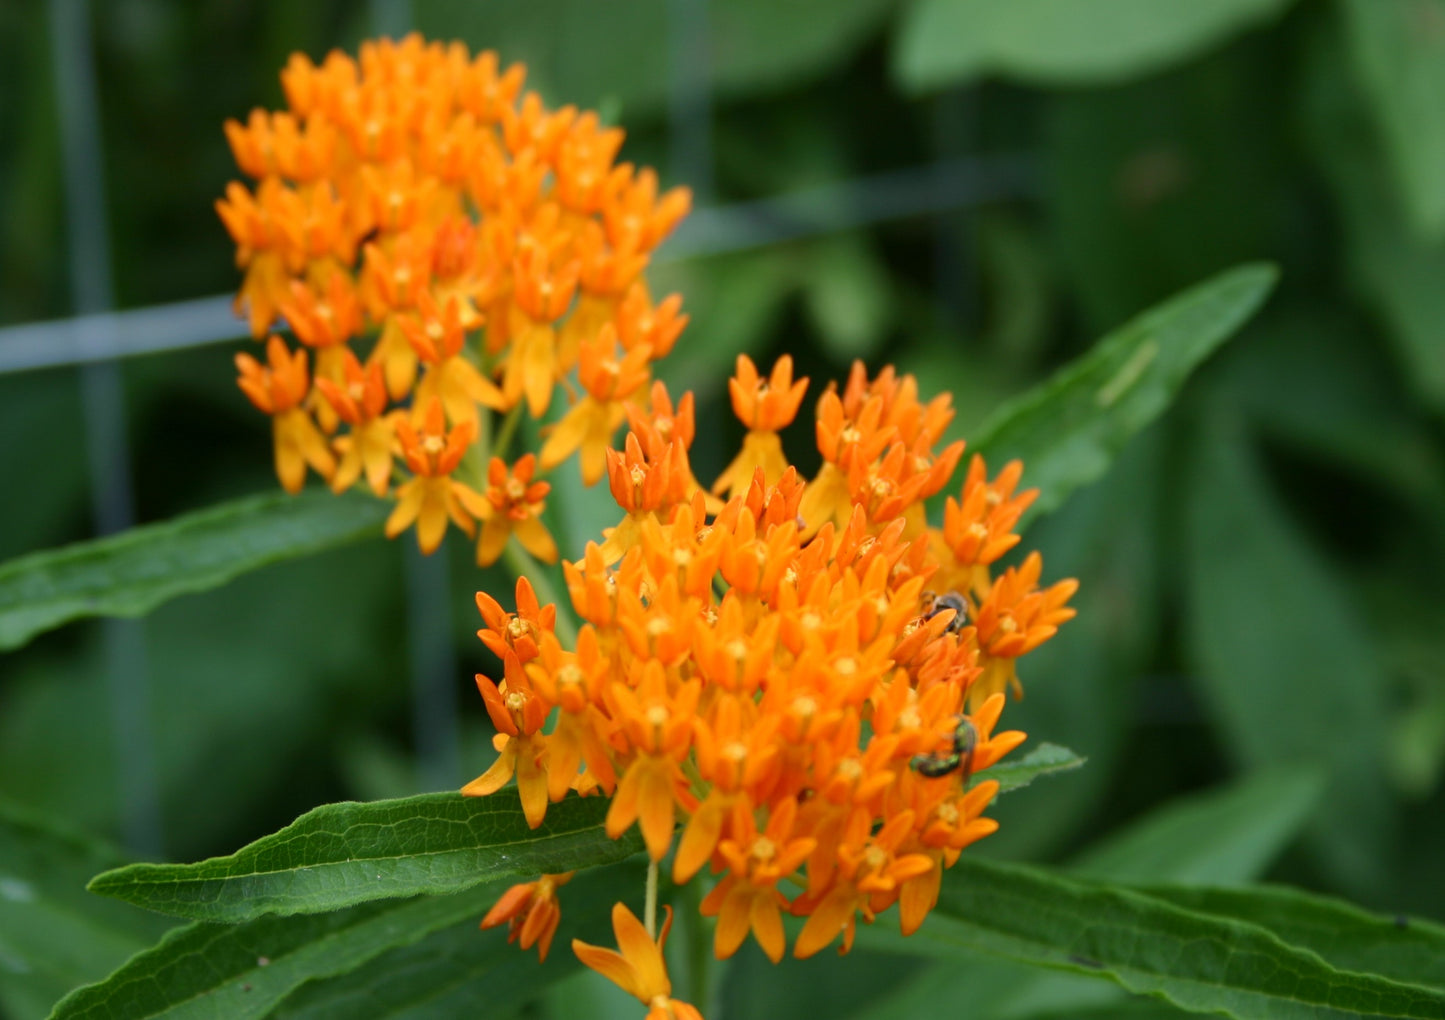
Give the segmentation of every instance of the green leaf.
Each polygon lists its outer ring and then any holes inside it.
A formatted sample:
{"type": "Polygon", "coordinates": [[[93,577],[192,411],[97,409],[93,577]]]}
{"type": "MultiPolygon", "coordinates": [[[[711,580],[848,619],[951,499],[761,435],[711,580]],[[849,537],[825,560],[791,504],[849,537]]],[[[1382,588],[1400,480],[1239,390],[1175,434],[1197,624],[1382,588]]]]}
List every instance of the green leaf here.
{"type": "MultiPolygon", "coordinates": [[[[679,46],[668,0],[639,0],[610,7],[606,18],[598,18],[593,0],[496,0],[483,4],[461,4],[437,0],[413,0],[415,25],[431,38],[461,38],[477,49],[495,49],[505,61],[526,62],[530,84],[556,105],[569,102],[593,108],[607,99],[620,108],[631,129],[644,117],[664,110],[675,71],[669,60],[679,46]]],[[[856,53],[891,10],[891,0],[796,0],[780,5],[770,0],[734,0],[709,6],[696,50],[687,50],[687,60],[717,92],[731,97],[772,91],[824,73],[856,53]]]]}
{"type": "Polygon", "coordinates": [[[572,797],[549,806],[544,824],[535,830],[528,827],[514,788],[487,797],[469,798],[447,792],[374,803],[332,803],[312,810],[287,827],[224,857],[187,865],[136,864],[96,876],[90,890],[163,912],[199,920],[237,922],[268,914],[317,913],[384,898],[459,892],[483,882],[567,871],[625,859],[642,845],[635,831],[611,841],[600,826],[610,803],[606,799],[572,797]]]}
{"type": "Polygon", "coordinates": [[[1059,85],[1114,83],[1156,71],[1204,52],[1231,36],[1277,17],[1292,0],[1193,0],[1186,4],[1162,4],[1154,0],[1011,0],[1006,4],[983,0],[914,0],[905,15],[893,55],[894,74],[906,89],[919,92],[963,84],[983,74],[1000,73],[1032,84],[1059,85]]]}
{"type": "Polygon", "coordinates": [[[1352,67],[1370,100],[1373,116],[1386,142],[1394,175],[1414,224],[1420,235],[1438,239],[1445,233],[1445,123],[1439,115],[1439,97],[1445,93],[1445,3],[1440,0],[1396,0],[1387,4],[1374,0],[1342,0],[1352,67]]]}
{"type": "Polygon", "coordinates": [[[999,781],[1001,794],[1028,786],[1037,778],[1075,769],[1085,764],[1086,760],[1067,748],[1046,742],[1040,744],[1019,760],[1000,762],[979,775],[983,778],[999,781]]]}
{"type": "Polygon", "coordinates": [[[1026,484],[1042,489],[1034,512],[1055,508],[1075,489],[1103,475],[1124,442],[1160,415],[1168,406],[1193,369],[1240,328],[1260,306],[1278,278],[1275,268],[1255,263],[1232,269],[1200,284],[1135,318],[1035,389],[1001,407],[985,424],[974,441],[996,470],[1008,459],[1023,458],[1026,484]]]}
{"type": "Polygon", "coordinates": [[[81,836],[59,831],[47,823],[0,801],[0,1011],[16,1020],[44,1016],[50,1006],[70,989],[100,977],[160,936],[170,922],[126,905],[98,899],[84,892],[86,880],[99,869],[119,865],[118,854],[81,836]]]}
{"type": "Polygon", "coordinates": [[[139,617],[176,596],[213,589],[244,573],[281,560],[303,556],[380,533],[388,504],[368,497],[312,492],[293,497],[283,493],[267,493],[185,515],[167,522],[134,528],[118,535],[24,556],[0,566],[0,651],[18,647],[37,634],[77,618],[92,616],[139,617]]]}
{"type": "Polygon", "coordinates": [[[982,951],[1040,965],[1107,978],[1133,992],[1157,996],[1187,1010],[1273,1020],[1320,1020],[1327,1017],[1401,1017],[1438,1019],[1445,1010],[1445,993],[1375,975],[1336,970],[1310,950],[1286,944],[1265,928],[1239,920],[1188,910],[1145,892],[1060,875],[1038,868],[984,861],[967,857],[946,877],[937,906],[921,930],[907,939],[883,924],[859,931],[860,944],[951,957],[961,949],[982,951]]]}
{"type": "Polygon", "coordinates": [[[1330,781],[1326,807],[1311,820],[1309,845],[1341,886],[1362,895],[1380,887],[1393,822],[1390,802],[1382,796],[1387,682],[1367,626],[1352,603],[1347,585],[1312,549],[1274,499],[1245,436],[1233,402],[1220,401],[1203,421],[1186,498],[1187,649],[1201,695],[1232,758],[1247,767],[1312,761],[1327,768],[1330,781]]]}
{"type": "Polygon", "coordinates": [[[236,925],[199,922],[180,928],[97,984],[75,992],[57,1007],[54,1020],[112,1017],[160,1018],[245,1017],[278,1016],[311,1018],[490,1015],[530,997],[579,964],[565,947],[572,934],[602,942],[610,932],[608,914],[621,886],[642,890],[643,880],[639,867],[605,868],[578,878],[563,891],[564,928],[545,968],[507,941],[505,929],[479,933],[476,925],[505,887],[496,881],[452,895],[364,904],[328,914],[298,917],[261,917],[236,925]]]}
{"type": "Polygon", "coordinates": [[[1374,914],[1342,901],[1283,886],[1270,885],[1236,889],[1171,887],[1148,888],[1144,891],[1193,911],[1233,918],[1267,928],[1287,943],[1313,951],[1339,970],[1377,974],[1405,983],[1445,990],[1445,925],[1412,917],[1374,914]]]}
{"type": "MultiPolygon", "coordinates": [[[[1439,342],[1439,324],[1445,317],[1445,289],[1438,285],[1445,268],[1445,242],[1429,240],[1408,229],[1376,135],[1367,119],[1362,97],[1350,88],[1351,80],[1338,72],[1345,57],[1343,42],[1326,33],[1318,33],[1307,50],[1305,103],[1310,138],[1335,194],[1347,236],[1346,252],[1355,289],[1381,313],[1404,367],[1408,383],[1438,410],[1445,407],[1445,346],[1439,342]]],[[[1381,9],[1369,18],[1390,18],[1408,10],[1425,8],[1402,3],[1373,5],[1381,9]]],[[[1421,133],[1440,134],[1440,123],[1420,126],[1421,133]]],[[[1430,183],[1445,196],[1445,176],[1430,183]]]]}
{"type": "Polygon", "coordinates": [[[56,1005],[52,1020],[94,1020],[121,1015],[130,1018],[166,1017],[170,1020],[205,1017],[246,1018],[268,1016],[277,1003],[308,980],[351,972],[392,947],[412,943],[440,927],[483,915],[503,887],[489,885],[446,897],[422,897],[399,902],[373,903],[327,914],[303,917],[262,917],[239,925],[199,922],[172,931],[158,945],[138,955],[101,982],[79,989],[56,1005]]]}
{"type": "Polygon", "coordinates": [[[1176,799],[1139,822],[1116,833],[1092,848],[1070,866],[1073,872],[1087,877],[1131,881],[1159,879],[1184,883],[1217,884],[1247,881],[1259,875],[1297,834],[1318,803],[1325,787],[1322,769],[1295,766],[1255,774],[1227,788],[1176,799]]]}
{"type": "MultiPolygon", "coordinates": [[[[1267,771],[1221,790],[1171,802],[1105,840],[1071,865],[1071,872],[1098,879],[1173,882],[1240,882],[1255,878],[1268,867],[1298,831],[1323,789],[1318,771],[1298,768],[1267,771]]],[[[1126,996],[1117,989],[1076,975],[1006,964],[986,957],[965,956],[933,965],[923,977],[857,1020],[906,1015],[928,999],[952,1001],[966,995],[991,1020],[1047,1014],[1055,1010],[1075,1010],[1084,1003],[1123,1005],[1126,996]]]]}

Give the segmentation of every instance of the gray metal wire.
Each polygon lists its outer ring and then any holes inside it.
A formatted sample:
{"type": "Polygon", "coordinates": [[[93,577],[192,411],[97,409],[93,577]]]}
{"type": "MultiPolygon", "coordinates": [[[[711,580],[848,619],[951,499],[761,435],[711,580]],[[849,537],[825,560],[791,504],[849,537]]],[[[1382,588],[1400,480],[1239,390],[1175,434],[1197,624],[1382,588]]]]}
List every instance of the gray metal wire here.
{"type": "MultiPolygon", "coordinates": [[[[89,313],[93,331],[86,340],[100,347],[111,341],[102,316],[112,305],[107,218],[89,17],[85,0],[50,0],[49,13],[63,157],[69,265],[73,302],[78,312],[89,313]]],[[[150,688],[144,633],[139,622],[107,618],[101,627],[124,839],[134,853],[157,858],[164,850],[160,798],[150,727],[150,688]]],[[[92,508],[97,531],[103,535],[120,531],[133,524],[133,503],[123,389],[118,362],[113,360],[84,363],[80,369],[92,508]]]]}
{"type": "MultiPolygon", "coordinates": [[[[1032,160],[1021,154],[959,158],[812,187],[774,197],[694,210],[658,253],[657,262],[666,263],[745,251],[890,222],[941,214],[1031,193],[1033,186],[1032,160]]],[[[232,311],[232,295],[220,295],[115,312],[106,312],[0,328],[0,374],[128,358],[231,341],[245,336],[245,327],[232,311]]]]}

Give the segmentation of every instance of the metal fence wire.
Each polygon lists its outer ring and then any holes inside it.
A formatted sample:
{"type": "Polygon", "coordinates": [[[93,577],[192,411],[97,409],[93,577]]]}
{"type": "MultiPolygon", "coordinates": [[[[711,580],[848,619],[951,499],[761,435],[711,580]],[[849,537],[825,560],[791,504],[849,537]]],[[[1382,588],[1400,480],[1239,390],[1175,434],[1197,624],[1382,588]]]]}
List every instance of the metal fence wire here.
{"type": "MultiPolygon", "coordinates": [[[[73,317],[0,328],[0,374],[73,366],[81,376],[89,480],[95,532],[106,536],[134,523],[126,413],[118,362],[126,358],[237,340],[247,334],[227,294],[121,311],[113,308],[104,180],[104,148],[100,129],[88,0],[47,0],[61,142],[73,317]]],[[[659,261],[675,261],[746,250],[913,217],[940,217],[1031,190],[1030,164],[1024,156],[966,156],[941,143],[938,161],[913,168],[849,179],[761,200],[713,205],[712,98],[710,86],[708,0],[668,0],[670,176],[690,183],[699,204],[659,254],[659,261]]],[[[422,557],[409,545],[406,574],[407,621],[419,787],[451,789],[466,778],[459,774],[454,651],[451,645],[445,556],[422,557]]],[[[150,725],[150,693],[143,626],[139,621],[103,620],[106,677],[124,840],[133,853],[152,859],[164,857],[165,839],[150,725]]],[[[372,0],[370,14],[378,34],[403,35],[412,22],[409,0],[372,0]]],[[[951,231],[939,230],[939,279],[959,280],[959,253],[951,231]]],[[[944,126],[939,137],[958,138],[944,126]]]]}

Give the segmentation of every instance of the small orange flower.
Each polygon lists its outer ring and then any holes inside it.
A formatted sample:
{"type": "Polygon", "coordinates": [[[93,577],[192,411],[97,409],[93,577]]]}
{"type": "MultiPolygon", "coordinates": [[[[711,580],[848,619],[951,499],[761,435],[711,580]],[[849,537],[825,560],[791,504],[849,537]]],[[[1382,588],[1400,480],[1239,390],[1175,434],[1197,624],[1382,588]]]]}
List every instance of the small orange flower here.
{"type": "Polygon", "coordinates": [[[760,378],[752,361],[745,355],[738,355],[736,375],[728,382],[734,413],[749,429],[740,452],[713,484],[713,492],[731,495],[744,490],[751,484],[755,471],[761,468],[765,484],[775,484],[787,469],[788,463],[777,433],[792,422],[807,388],[808,379],[792,380],[792,359],[787,354],[780,358],[768,378],[760,378]]]}
{"type": "Polygon", "coordinates": [[[700,909],[704,916],[719,916],[715,937],[715,953],[720,960],[734,955],[750,930],[772,963],[780,962],[786,946],[780,908],[788,903],[776,888],[778,882],[800,868],[818,842],[811,837],[792,837],[798,809],[796,800],[790,797],[774,805],[764,832],[758,833],[752,812],[742,802],[735,806],[731,838],[722,841],[718,851],[730,868],[726,876],[705,899],[700,909]]]}
{"type": "Polygon", "coordinates": [[[345,350],[342,365],[343,383],[327,378],[316,378],[315,384],[337,416],[352,427],[350,434],[334,441],[341,459],[331,481],[332,491],[339,493],[351,487],[364,473],[369,486],[378,497],[388,492],[393,464],[393,447],[395,440],[395,416],[385,413],[387,395],[381,365],[374,362],[364,370],[351,350],[345,350]]]}
{"type": "Polygon", "coordinates": [[[464,506],[482,522],[477,557],[479,566],[489,566],[499,559],[508,540],[514,535],[525,550],[544,563],[555,563],[558,556],[557,545],[540,517],[551,485],[544,481],[533,481],[536,457],[529,453],[519,459],[510,471],[500,458],[492,457],[488,472],[489,487],[479,501],[464,497],[464,506]]]}
{"type": "Polygon", "coordinates": [[[240,373],[239,386],[256,407],[273,418],[274,455],[276,472],[285,489],[293,494],[303,487],[307,464],[328,479],[336,469],[335,459],[324,438],[302,405],[310,390],[305,351],[299,349],[292,354],[279,337],[272,335],[267,344],[267,367],[263,367],[249,353],[236,354],[235,362],[240,373]]]}
{"type": "Polygon", "coordinates": [[[397,420],[396,429],[404,460],[415,476],[397,489],[397,505],[386,522],[386,535],[393,538],[416,521],[419,547],[428,555],[440,545],[449,517],[470,536],[475,526],[464,505],[482,498],[472,489],[450,478],[474,437],[476,430],[466,422],[447,431],[441,403],[434,399],[424,412],[420,431],[403,418],[397,420]]]}
{"type": "Polygon", "coordinates": [[[665,907],[665,919],[656,942],[647,932],[643,925],[620,901],[612,909],[612,924],[620,952],[598,947],[573,939],[572,950],[584,965],[599,973],[648,1006],[647,1020],[703,1020],[700,1013],[693,1005],[671,998],[671,986],[663,956],[663,949],[672,920],[671,907],[665,907]]]}
{"type": "Polygon", "coordinates": [[[575,873],[545,874],[535,881],[512,886],[505,892],[480,923],[482,930],[509,922],[508,943],[517,942],[523,950],[530,949],[534,944],[538,946],[539,962],[545,962],[561,916],[556,890],[571,880],[575,873]]]}
{"type": "Polygon", "coordinates": [[[980,598],[987,594],[988,571],[976,568],[991,565],[1016,545],[1021,539],[1013,530],[1024,512],[1038,496],[1038,489],[1029,489],[1015,496],[1014,492],[1022,476],[1023,464],[1016,460],[1006,465],[994,482],[988,482],[983,457],[973,455],[959,501],[949,497],[945,504],[942,537],[954,560],[949,585],[963,590],[972,589],[980,598]]]}
{"type": "Polygon", "coordinates": [[[1076,611],[1065,604],[1079,587],[1075,579],[1062,580],[1041,591],[1037,585],[1042,569],[1042,557],[1033,551],[1021,566],[1009,569],[994,583],[988,596],[979,607],[975,626],[984,673],[970,693],[971,703],[977,703],[1009,686],[1018,696],[1021,692],[1015,669],[1016,659],[1039,646],[1055,634],[1059,625],[1076,615],[1076,611]]]}
{"type": "Polygon", "coordinates": [[[478,631],[478,637],[499,658],[504,658],[509,652],[515,654],[523,665],[540,654],[541,635],[555,630],[556,606],[552,604],[540,605],[532,585],[526,577],[518,577],[516,584],[517,612],[508,613],[486,592],[476,593],[477,607],[487,627],[478,631]]]}
{"type": "Polygon", "coordinates": [[[486,796],[501,788],[515,775],[521,803],[529,826],[535,830],[544,820],[548,799],[546,762],[546,739],[540,731],[551,708],[536,692],[517,657],[509,654],[504,661],[504,679],[499,686],[480,673],[476,675],[476,682],[491,720],[498,731],[494,743],[500,756],[484,774],[466,785],[461,792],[466,796],[486,796]]]}

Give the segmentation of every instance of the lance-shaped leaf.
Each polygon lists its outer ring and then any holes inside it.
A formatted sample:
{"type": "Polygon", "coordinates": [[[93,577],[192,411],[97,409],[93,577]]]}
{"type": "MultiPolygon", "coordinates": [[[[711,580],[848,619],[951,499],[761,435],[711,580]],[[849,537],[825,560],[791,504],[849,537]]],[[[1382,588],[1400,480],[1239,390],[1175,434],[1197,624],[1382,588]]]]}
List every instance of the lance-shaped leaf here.
{"type": "Polygon", "coordinates": [[[268,1016],[278,1002],[309,980],[349,973],[391,948],[409,944],[442,927],[483,914],[502,887],[490,885],[449,896],[365,904],[332,913],[299,917],[261,917],[239,925],[200,921],[174,930],[152,948],[132,958],[103,981],[77,990],[57,1004],[51,1020],[96,1020],[117,1016],[174,1020],[224,1017],[228,1020],[268,1016]]]}
{"type": "MultiPolygon", "coordinates": [[[[158,944],[131,959],[104,980],[76,991],[56,1006],[52,1020],[99,1020],[120,1015],[138,1020],[185,1020],[222,1017],[233,1020],[266,1016],[309,1017],[423,1015],[436,1016],[489,1015],[536,995],[544,986],[579,965],[570,952],[554,950],[545,967],[507,942],[505,929],[479,934],[476,924],[504,889],[504,883],[489,883],[454,895],[370,903],[323,915],[257,918],[237,925],[197,922],[174,931],[158,944]]],[[[642,889],[642,867],[626,864],[581,875],[561,892],[562,928],[555,941],[562,948],[572,936],[603,942],[610,933],[608,915],[622,888],[642,889]]]]}
{"type": "Polygon", "coordinates": [[[1163,881],[1204,885],[1241,883],[1259,876],[1297,836],[1326,788],[1322,771],[1308,766],[1288,766],[1260,771],[1230,786],[1171,801],[1157,811],[1089,848],[1071,867],[1072,873],[1086,877],[1127,881],[1163,881]]]}
{"type": "Polygon", "coordinates": [[[995,470],[1009,459],[1023,458],[1026,484],[1042,490],[1034,512],[1056,508],[1073,490],[1102,476],[1126,441],[1165,411],[1191,372],[1232,335],[1259,309],[1278,277],[1274,267],[1264,264],[1248,264],[1226,271],[1139,315],[1037,388],[1004,405],[985,423],[973,441],[995,470]]]}
{"type": "Polygon", "coordinates": [[[18,1018],[43,1015],[53,1002],[76,985],[97,979],[161,935],[169,921],[123,904],[101,900],[84,892],[85,882],[98,868],[113,867],[120,861],[115,853],[78,835],[57,831],[46,822],[8,805],[0,804],[0,1013],[18,1018]]]}
{"type": "Polygon", "coordinates": [[[213,589],[242,574],[281,560],[305,556],[380,533],[389,505],[361,495],[336,496],[312,491],[295,497],[277,492],[246,498],[104,538],[22,556],[0,566],[0,651],[19,647],[39,633],[75,619],[90,616],[139,617],[176,596],[213,589]]]}
{"type": "Polygon", "coordinates": [[[292,914],[331,911],[378,899],[459,892],[485,882],[576,870],[622,860],[642,847],[635,830],[614,841],[601,828],[609,803],[603,798],[570,798],[549,806],[543,826],[529,829],[514,788],[484,798],[466,798],[456,794],[434,794],[370,803],[338,803],[315,808],[290,825],[225,857],[185,865],[133,865],[98,875],[88,888],[153,910],[198,920],[240,922],[266,914],[292,914]]]}
{"type": "Polygon", "coordinates": [[[1081,767],[1087,761],[1068,748],[1045,742],[1030,751],[1020,759],[1003,761],[978,774],[981,779],[999,781],[1001,794],[1028,786],[1036,779],[1081,767]]]}
{"type": "Polygon", "coordinates": [[[1148,0],[1013,0],[997,4],[984,0],[918,0],[906,7],[894,54],[894,71],[901,84],[914,92],[960,85],[984,74],[999,72],[1017,80],[1054,85],[1115,83],[1154,72],[1204,52],[1237,33],[1277,16],[1292,0],[1194,0],[1179,5],[1148,0]]]}
{"type": "Polygon", "coordinates": [[[875,947],[948,956],[960,949],[981,951],[1046,966],[1108,978],[1133,992],[1160,997],[1186,1010],[1272,1020],[1371,1017],[1439,1018],[1445,1011],[1445,992],[1376,975],[1337,969],[1312,950],[1289,944],[1267,928],[1231,917],[1187,909],[1161,897],[1125,887],[1069,877],[1037,868],[972,859],[964,859],[947,877],[938,904],[921,930],[907,940],[882,924],[859,932],[861,943],[875,947]]]}
{"type": "MultiPolygon", "coordinates": [[[[1324,788],[1318,771],[1306,766],[1263,771],[1227,786],[1173,801],[1110,835],[1071,863],[1070,872],[1092,878],[1122,881],[1243,883],[1262,873],[1297,834],[1324,788]]],[[[875,1020],[917,1012],[929,999],[950,1001],[967,995],[981,1015],[1019,1017],[1079,1009],[1085,1003],[1109,1003],[1121,1009],[1127,1001],[1125,992],[1106,983],[1058,971],[1023,967],[975,954],[934,963],[926,972],[855,1020],[875,1020]]]]}
{"type": "Polygon", "coordinates": [[[534,952],[522,953],[504,940],[501,930],[479,936],[474,918],[440,930],[412,944],[395,947],[348,974],[309,982],[286,999],[272,1015],[287,1020],[332,1020],[345,1016],[388,1017],[424,1018],[481,1017],[503,1015],[582,966],[568,947],[572,937],[596,944],[612,944],[611,906],[619,900],[636,899],[645,885],[645,869],[638,860],[581,874],[558,892],[562,917],[547,961],[539,964],[534,952]]]}
{"type": "Polygon", "coordinates": [[[1208,888],[1167,886],[1143,890],[1187,909],[1232,918],[1267,928],[1286,942],[1310,950],[1341,970],[1379,974],[1397,981],[1445,990],[1445,925],[1412,917],[1377,915],[1345,902],[1287,887],[1266,885],[1247,888],[1208,888]]]}

